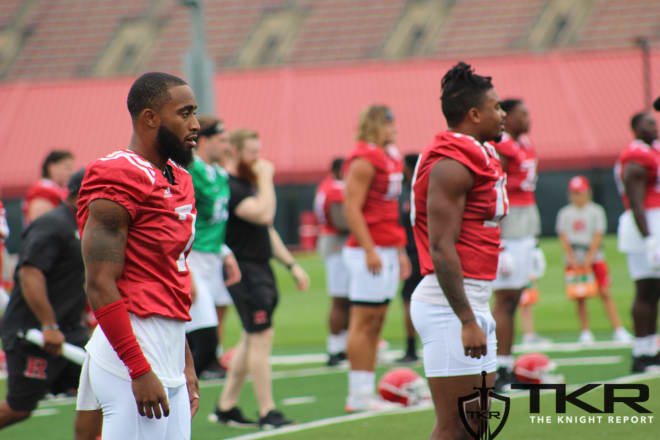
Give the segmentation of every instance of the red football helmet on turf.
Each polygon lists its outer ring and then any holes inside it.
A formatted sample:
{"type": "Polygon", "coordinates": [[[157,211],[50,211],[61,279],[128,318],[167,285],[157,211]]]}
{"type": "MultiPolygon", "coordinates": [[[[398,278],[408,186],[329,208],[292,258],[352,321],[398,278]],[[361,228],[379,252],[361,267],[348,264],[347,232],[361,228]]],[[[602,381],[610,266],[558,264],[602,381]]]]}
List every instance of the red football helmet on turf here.
{"type": "Polygon", "coordinates": [[[425,381],[413,369],[403,367],[393,369],[384,374],[378,382],[378,390],[384,400],[400,403],[407,406],[412,405],[423,399],[430,398],[430,393],[425,381]]]}
{"type": "Polygon", "coordinates": [[[514,371],[517,380],[521,383],[531,383],[535,384],[548,383],[562,383],[564,378],[560,375],[553,375],[549,373],[557,367],[546,354],[539,353],[528,353],[520,356],[515,360],[514,371]]]}

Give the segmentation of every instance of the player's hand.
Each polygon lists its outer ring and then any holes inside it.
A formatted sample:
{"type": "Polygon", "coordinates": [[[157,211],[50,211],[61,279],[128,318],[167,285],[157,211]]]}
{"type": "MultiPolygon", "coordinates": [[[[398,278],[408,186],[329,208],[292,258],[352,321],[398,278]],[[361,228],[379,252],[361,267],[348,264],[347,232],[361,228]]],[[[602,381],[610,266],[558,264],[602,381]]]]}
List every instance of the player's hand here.
{"type": "Polygon", "coordinates": [[[375,250],[371,250],[366,252],[366,264],[369,272],[374,275],[378,275],[382,269],[382,262],[378,254],[375,250]]]}
{"type": "Polygon", "coordinates": [[[132,380],[132,389],[136,402],[138,411],[141,416],[145,416],[150,419],[154,418],[159,419],[163,416],[168,417],[170,412],[168,400],[163,386],[153,370],[149,372],[132,380]]]}
{"type": "Polygon", "coordinates": [[[230,253],[224,258],[223,263],[225,275],[225,285],[230,286],[239,283],[241,280],[242,275],[236,259],[234,255],[230,253]]]}
{"type": "Polygon", "coordinates": [[[569,268],[573,269],[577,269],[581,266],[577,263],[577,261],[573,255],[571,255],[567,257],[569,268]]]}
{"type": "Polygon", "coordinates": [[[398,253],[399,267],[399,272],[400,280],[404,280],[408,279],[411,275],[412,271],[412,266],[410,261],[406,252],[402,250],[398,253]]]}
{"type": "Polygon", "coordinates": [[[258,177],[265,178],[272,178],[274,174],[274,165],[270,161],[260,158],[253,163],[252,167],[254,172],[258,177]]]}
{"type": "Polygon", "coordinates": [[[582,266],[582,270],[586,273],[588,273],[592,271],[592,264],[593,264],[591,260],[587,258],[588,259],[585,259],[583,264],[582,266]]]}
{"type": "Polygon", "coordinates": [[[186,365],[184,372],[186,379],[186,383],[189,396],[191,413],[191,418],[193,418],[197,412],[199,408],[200,395],[199,388],[199,382],[195,372],[194,366],[190,365],[186,365]]]}
{"type": "Polygon", "coordinates": [[[42,330],[44,343],[43,349],[48,353],[54,356],[60,356],[62,352],[62,345],[65,341],[65,337],[61,331],[57,329],[52,329],[48,330],[42,330]]]}
{"type": "Polygon", "coordinates": [[[297,289],[300,291],[306,291],[310,285],[310,281],[309,277],[303,268],[296,263],[291,267],[291,273],[296,283],[297,289]]]}
{"type": "Polygon", "coordinates": [[[462,325],[462,339],[465,355],[474,358],[479,358],[487,354],[487,344],[486,335],[483,329],[478,325],[477,321],[473,319],[462,325]]]}

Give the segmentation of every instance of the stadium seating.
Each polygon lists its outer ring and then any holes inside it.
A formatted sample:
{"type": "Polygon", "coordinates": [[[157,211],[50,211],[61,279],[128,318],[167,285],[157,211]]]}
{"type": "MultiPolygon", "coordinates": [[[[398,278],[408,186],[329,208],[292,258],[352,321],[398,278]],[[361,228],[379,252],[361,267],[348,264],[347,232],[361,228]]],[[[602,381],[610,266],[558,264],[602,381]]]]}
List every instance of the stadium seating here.
{"type": "MultiPolygon", "coordinates": [[[[0,30],[16,33],[12,44],[18,44],[17,50],[0,50],[0,77],[9,81],[33,78],[64,78],[132,73],[119,68],[96,68],[124,22],[139,19],[151,24],[147,31],[154,41],[145,50],[146,56],[133,66],[133,70],[164,70],[182,74],[182,57],[190,43],[188,10],[178,0],[5,0],[0,3],[0,30]]],[[[343,64],[386,57],[383,48],[410,4],[408,0],[204,0],[208,51],[216,70],[255,66],[253,62],[245,65],[241,53],[268,14],[294,7],[303,17],[291,31],[295,39],[274,63],[301,66],[320,66],[339,62],[343,64]]],[[[434,38],[417,56],[450,58],[517,54],[553,46],[535,44],[530,38],[546,8],[560,0],[444,0],[443,19],[430,34],[434,38]]],[[[563,49],[607,49],[632,47],[636,37],[643,36],[654,42],[660,41],[660,3],[656,0],[593,0],[586,8],[586,16],[568,42],[560,42],[563,49]]]]}

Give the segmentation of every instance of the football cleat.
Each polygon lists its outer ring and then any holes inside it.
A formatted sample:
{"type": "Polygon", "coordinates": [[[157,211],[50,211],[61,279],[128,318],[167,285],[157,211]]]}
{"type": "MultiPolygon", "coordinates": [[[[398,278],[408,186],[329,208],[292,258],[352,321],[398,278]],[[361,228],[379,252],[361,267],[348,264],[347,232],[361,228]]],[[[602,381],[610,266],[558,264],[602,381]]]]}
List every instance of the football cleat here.
{"type": "Polygon", "coordinates": [[[407,406],[413,405],[424,399],[430,398],[430,392],[424,379],[419,376],[414,370],[404,367],[393,369],[384,374],[379,381],[377,389],[384,400],[401,404],[407,406]]]}
{"type": "Polygon", "coordinates": [[[517,382],[522,383],[542,384],[543,383],[563,383],[563,376],[549,374],[557,367],[546,354],[539,353],[529,353],[519,356],[516,360],[514,366],[514,378],[517,382]]]}

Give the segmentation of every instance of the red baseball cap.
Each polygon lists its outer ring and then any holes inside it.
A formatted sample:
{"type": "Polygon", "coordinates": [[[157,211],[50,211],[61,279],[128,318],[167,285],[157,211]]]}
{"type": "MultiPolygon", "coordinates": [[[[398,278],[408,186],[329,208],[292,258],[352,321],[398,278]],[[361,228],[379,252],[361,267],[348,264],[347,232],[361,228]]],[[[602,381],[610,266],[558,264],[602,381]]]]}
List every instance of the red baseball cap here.
{"type": "Polygon", "coordinates": [[[590,186],[588,179],[582,175],[578,175],[571,178],[569,182],[568,189],[571,192],[585,192],[589,190],[590,186]]]}

